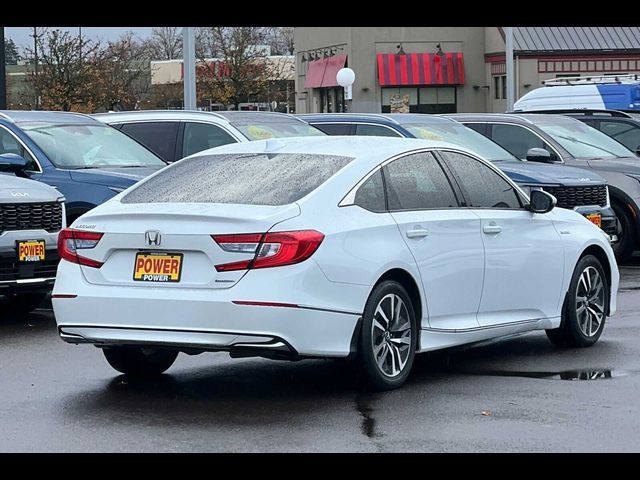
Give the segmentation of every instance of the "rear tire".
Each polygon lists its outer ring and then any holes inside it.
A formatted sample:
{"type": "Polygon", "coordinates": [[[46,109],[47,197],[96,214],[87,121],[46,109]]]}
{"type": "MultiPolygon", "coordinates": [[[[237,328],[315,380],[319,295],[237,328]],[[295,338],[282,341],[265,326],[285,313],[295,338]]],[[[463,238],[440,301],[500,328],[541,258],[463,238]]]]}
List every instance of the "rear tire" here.
{"type": "Polygon", "coordinates": [[[612,245],[615,255],[618,261],[621,262],[628,260],[636,249],[637,239],[635,224],[628,210],[621,204],[617,202],[612,202],[612,208],[620,224],[620,227],[618,233],[618,242],[612,245]]]}
{"type": "Polygon", "coordinates": [[[23,293],[8,295],[8,302],[5,311],[9,314],[17,314],[15,315],[27,314],[38,308],[47,296],[47,292],[30,292],[26,293],[23,293]]]}
{"type": "Polygon", "coordinates": [[[545,331],[552,344],[561,347],[588,347],[596,343],[600,337],[604,328],[609,301],[609,286],[603,267],[597,258],[592,255],[586,255],[579,260],[574,271],[564,303],[560,328],[545,331]]]}
{"type": "Polygon", "coordinates": [[[384,281],[374,288],[365,306],[357,354],[359,369],[363,374],[367,386],[375,390],[391,390],[399,387],[404,383],[410,372],[415,355],[418,334],[415,315],[411,299],[402,285],[394,281],[384,281]]]}
{"type": "Polygon", "coordinates": [[[108,363],[116,370],[127,375],[142,377],[150,377],[160,375],[172,366],[179,352],[175,350],[135,347],[112,347],[103,349],[103,353],[108,363]]]}

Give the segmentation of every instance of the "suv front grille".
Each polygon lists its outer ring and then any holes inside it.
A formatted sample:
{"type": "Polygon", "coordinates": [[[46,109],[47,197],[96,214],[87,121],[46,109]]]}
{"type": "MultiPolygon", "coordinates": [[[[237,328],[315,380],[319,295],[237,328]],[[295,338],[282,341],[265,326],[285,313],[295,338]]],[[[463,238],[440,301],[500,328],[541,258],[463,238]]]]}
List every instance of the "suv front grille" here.
{"type": "Polygon", "coordinates": [[[25,263],[18,262],[16,254],[10,254],[6,253],[0,256],[0,282],[5,281],[13,281],[22,279],[41,278],[52,278],[56,277],[57,267],[60,259],[55,249],[50,249],[45,251],[45,261],[41,262],[25,263]]]}
{"type": "Polygon", "coordinates": [[[544,190],[556,197],[557,201],[557,206],[563,208],[572,209],[576,207],[597,205],[603,207],[607,205],[607,189],[605,185],[600,186],[550,187],[543,187],[544,190]]]}
{"type": "Polygon", "coordinates": [[[10,204],[0,204],[0,233],[6,231],[27,230],[42,229],[48,232],[55,232],[60,230],[62,226],[62,207],[61,203],[32,203],[10,204]]]}

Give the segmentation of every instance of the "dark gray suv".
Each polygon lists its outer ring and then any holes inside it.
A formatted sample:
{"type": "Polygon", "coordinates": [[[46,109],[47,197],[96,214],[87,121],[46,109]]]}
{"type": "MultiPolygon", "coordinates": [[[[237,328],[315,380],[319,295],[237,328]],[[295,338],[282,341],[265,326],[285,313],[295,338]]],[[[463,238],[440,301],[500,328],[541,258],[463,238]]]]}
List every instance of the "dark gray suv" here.
{"type": "Polygon", "coordinates": [[[608,181],[611,205],[619,221],[618,241],[613,247],[618,259],[626,259],[639,248],[640,232],[640,158],[627,148],[603,133],[574,118],[561,115],[537,114],[521,113],[523,114],[453,114],[447,115],[488,137],[519,158],[543,163],[562,163],[572,166],[593,170],[608,181]]]}

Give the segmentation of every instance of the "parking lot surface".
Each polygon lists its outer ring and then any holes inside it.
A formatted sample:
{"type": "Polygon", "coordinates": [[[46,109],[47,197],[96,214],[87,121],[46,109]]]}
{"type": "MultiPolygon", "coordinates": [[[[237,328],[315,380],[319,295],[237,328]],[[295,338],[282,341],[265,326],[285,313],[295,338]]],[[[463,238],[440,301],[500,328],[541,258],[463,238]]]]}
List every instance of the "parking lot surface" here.
{"type": "Polygon", "coordinates": [[[175,365],[161,378],[151,381],[134,381],[116,373],[95,347],[67,345],[58,338],[52,311],[46,307],[21,318],[0,318],[0,451],[105,451],[110,452],[173,451],[345,451],[349,452],[558,451],[640,451],[640,306],[640,264],[620,268],[622,279],[618,300],[618,313],[610,319],[599,342],[592,349],[558,350],[548,342],[543,331],[471,347],[418,356],[408,383],[398,391],[371,394],[359,389],[348,362],[329,360],[307,360],[294,363],[259,359],[230,359],[227,354],[180,355],[175,365]]]}

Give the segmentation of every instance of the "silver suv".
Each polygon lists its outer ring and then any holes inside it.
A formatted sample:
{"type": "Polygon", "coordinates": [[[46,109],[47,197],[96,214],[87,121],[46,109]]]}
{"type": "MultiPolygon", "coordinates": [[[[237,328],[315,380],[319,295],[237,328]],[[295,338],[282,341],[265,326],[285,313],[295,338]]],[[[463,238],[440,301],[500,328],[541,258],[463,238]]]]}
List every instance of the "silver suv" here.
{"type": "Polygon", "coordinates": [[[225,111],[211,112],[172,110],[168,111],[158,110],[119,112],[94,114],[93,117],[122,131],[150,149],[165,161],[170,163],[198,152],[227,144],[274,138],[309,136],[324,136],[324,133],[305,122],[291,115],[274,112],[252,111],[225,111]]]}
{"type": "Polygon", "coordinates": [[[59,231],[65,226],[64,196],[54,188],[43,183],[11,175],[18,174],[24,166],[25,159],[13,154],[0,155],[0,313],[27,313],[38,307],[52,288],[55,278],[59,258],[57,252],[57,240],[59,231]]]}

